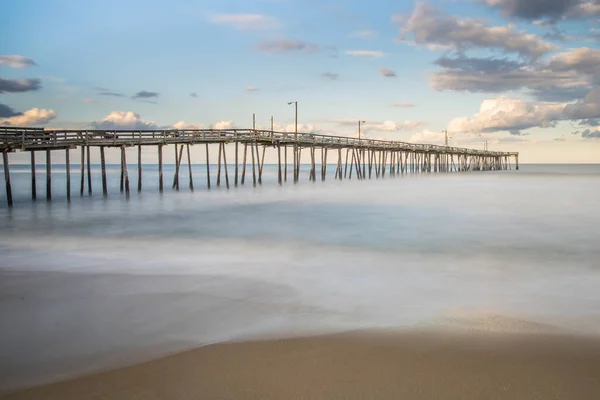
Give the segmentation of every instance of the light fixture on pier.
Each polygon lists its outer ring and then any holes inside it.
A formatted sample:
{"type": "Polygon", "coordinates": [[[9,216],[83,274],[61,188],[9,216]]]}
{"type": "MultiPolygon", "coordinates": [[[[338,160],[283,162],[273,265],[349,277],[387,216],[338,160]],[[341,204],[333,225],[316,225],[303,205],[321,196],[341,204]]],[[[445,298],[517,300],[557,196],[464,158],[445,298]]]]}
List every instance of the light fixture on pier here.
{"type": "Polygon", "coordinates": [[[298,102],[296,101],[291,101],[293,102],[288,102],[288,106],[289,105],[295,104],[295,132],[297,135],[298,131],[298,102]]]}

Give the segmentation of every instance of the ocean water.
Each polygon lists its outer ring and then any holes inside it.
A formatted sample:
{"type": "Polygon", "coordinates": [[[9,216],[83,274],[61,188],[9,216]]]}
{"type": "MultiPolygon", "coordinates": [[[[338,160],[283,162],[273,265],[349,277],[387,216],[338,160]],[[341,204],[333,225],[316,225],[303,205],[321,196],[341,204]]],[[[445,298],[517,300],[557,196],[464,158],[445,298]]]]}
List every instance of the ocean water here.
{"type": "Polygon", "coordinates": [[[600,165],[523,165],[520,171],[419,174],[375,180],[332,180],[335,166],[329,165],[327,182],[310,183],[305,170],[298,186],[290,182],[279,188],[275,166],[265,166],[264,186],[233,188],[233,172],[229,168],[231,189],[217,188],[205,190],[205,166],[193,166],[195,192],[188,191],[187,165],[183,168],[179,193],[171,189],[173,167],[165,167],[165,193],[158,194],[156,166],[144,166],[144,191],[136,193],[136,170],[129,168],[132,192],[128,199],[119,192],[119,169],[115,166],[109,167],[109,198],[102,198],[98,166],[94,166],[93,195],[80,197],[77,167],[73,166],[72,200],[65,202],[64,165],[53,165],[53,202],[46,203],[43,167],[38,168],[38,202],[31,202],[29,166],[12,166],[11,175],[16,206],[9,210],[3,189],[0,196],[0,391],[73,376],[215,342],[266,336],[296,335],[374,328],[403,328],[476,329],[498,331],[564,331],[600,335],[600,165]]]}

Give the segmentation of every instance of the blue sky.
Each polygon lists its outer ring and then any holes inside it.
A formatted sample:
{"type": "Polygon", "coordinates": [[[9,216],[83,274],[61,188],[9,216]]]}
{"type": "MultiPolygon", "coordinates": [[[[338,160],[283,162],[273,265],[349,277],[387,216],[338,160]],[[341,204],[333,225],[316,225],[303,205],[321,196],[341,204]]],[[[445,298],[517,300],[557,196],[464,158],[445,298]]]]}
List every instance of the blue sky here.
{"type": "Polygon", "coordinates": [[[77,1],[5,0],[2,5],[0,32],[0,125],[36,125],[59,128],[100,127],[131,128],[185,126],[251,127],[254,112],[259,125],[266,127],[272,114],[279,129],[288,129],[295,116],[287,101],[299,101],[299,119],[303,129],[343,135],[356,135],[356,120],[366,120],[365,134],[375,138],[434,143],[443,142],[442,130],[449,129],[454,145],[481,148],[487,138],[492,149],[519,151],[530,162],[600,162],[600,136],[596,119],[600,119],[600,91],[594,92],[600,79],[599,21],[600,6],[596,0],[575,0],[566,8],[564,2],[549,0],[515,0],[361,1],[274,0],[236,1],[77,1]]]}

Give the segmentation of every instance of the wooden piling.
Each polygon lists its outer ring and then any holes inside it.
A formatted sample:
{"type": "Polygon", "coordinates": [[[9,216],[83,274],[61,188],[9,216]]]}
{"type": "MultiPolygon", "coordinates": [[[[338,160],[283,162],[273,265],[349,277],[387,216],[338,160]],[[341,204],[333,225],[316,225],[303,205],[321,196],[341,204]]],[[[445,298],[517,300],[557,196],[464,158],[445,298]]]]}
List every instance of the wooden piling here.
{"type": "Polygon", "coordinates": [[[84,191],[85,177],[84,169],[85,167],[85,147],[81,145],[81,153],[80,174],[80,180],[81,178],[80,187],[80,196],[83,196],[84,191]]]}
{"type": "Polygon", "coordinates": [[[257,182],[256,175],[255,162],[255,158],[254,143],[251,143],[250,147],[251,152],[252,166],[253,186],[256,186],[257,182]]]}
{"type": "Polygon", "coordinates": [[[158,160],[159,186],[159,192],[162,193],[164,189],[163,184],[163,155],[162,151],[163,145],[161,144],[159,145],[158,146],[158,160]]]}
{"type": "Polygon", "coordinates": [[[177,152],[177,143],[175,146],[175,159],[176,169],[175,171],[173,184],[172,188],[175,188],[178,192],[179,188],[179,174],[181,162],[183,154],[183,145],[184,144],[180,145],[179,155],[177,152]]]}
{"type": "Polygon", "coordinates": [[[51,187],[52,189],[51,168],[51,150],[46,150],[46,197],[47,201],[50,201],[52,197],[52,192],[51,187]]]}
{"type": "Polygon", "coordinates": [[[206,162],[207,180],[207,189],[210,189],[211,187],[210,169],[209,154],[209,146],[207,142],[206,147],[206,162]]]}
{"type": "Polygon", "coordinates": [[[221,177],[221,169],[222,149],[222,143],[219,143],[218,156],[217,178],[217,187],[220,187],[221,177]]]}
{"type": "Polygon", "coordinates": [[[125,192],[127,197],[129,197],[130,193],[130,186],[127,167],[126,155],[126,151],[125,147],[121,147],[121,154],[122,160],[123,172],[125,184],[125,192]]]}
{"type": "Polygon", "coordinates": [[[264,163],[265,154],[266,150],[266,146],[263,146],[262,156],[260,160],[259,167],[259,184],[262,184],[262,178],[264,163]]]}
{"type": "Polygon", "coordinates": [[[65,155],[66,159],[65,163],[66,169],[66,189],[67,201],[70,202],[71,196],[71,187],[70,166],[70,150],[68,147],[65,151],[66,153],[65,155]]]}
{"type": "Polygon", "coordinates": [[[5,181],[5,185],[7,200],[7,204],[10,208],[11,207],[13,206],[13,202],[11,182],[10,177],[9,162],[8,153],[5,151],[2,152],[3,161],[3,165],[5,181]]]}
{"type": "Polygon", "coordinates": [[[226,187],[228,189],[230,188],[228,174],[227,162],[226,157],[226,148],[225,143],[222,143],[223,149],[223,160],[225,177],[226,187]]]}
{"type": "Polygon", "coordinates": [[[322,180],[324,181],[326,180],[327,168],[327,163],[328,149],[326,148],[321,150],[324,151],[323,163],[322,164],[323,175],[322,180]]]}
{"type": "Polygon", "coordinates": [[[281,146],[279,142],[277,146],[278,158],[278,181],[279,185],[282,185],[282,177],[281,158],[281,146]]]}
{"type": "Polygon", "coordinates": [[[237,134],[236,132],[235,149],[235,165],[234,180],[234,184],[236,188],[238,185],[238,145],[237,134]]]}
{"type": "Polygon", "coordinates": [[[186,145],[187,153],[188,166],[189,174],[189,187],[192,192],[194,191],[193,180],[192,169],[191,160],[190,149],[190,145],[188,144],[186,145]]]}
{"type": "Polygon", "coordinates": [[[139,145],[138,146],[138,174],[137,191],[141,193],[142,187],[142,148],[141,144],[139,145]]]}
{"type": "Polygon", "coordinates": [[[105,150],[104,146],[100,146],[101,171],[102,185],[103,196],[107,198],[107,178],[106,174],[105,155],[105,150]]]}
{"type": "Polygon", "coordinates": [[[242,169],[242,173],[241,184],[243,185],[245,182],[246,169],[247,159],[247,149],[248,145],[246,142],[244,145],[243,164],[242,169]]]}
{"type": "Polygon", "coordinates": [[[285,165],[284,172],[284,181],[287,182],[287,168],[288,170],[287,164],[288,166],[287,159],[287,144],[285,144],[284,147],[284,167],[285,165]]]}
{"type": "Polygon", "coordinates": [[[348,169],[348,165],[349,149],[346,149],[345,165],[344,172],[344,178],[347,178],[348,169]]]}
{"type": "Polygon", "coordinates": [[[301,158],[302,148],[299,146],[297,146],[297,159],[296,178],[296,183],[299,182],[300,176],[301,162],[301,158]]]}
{"type": "Polygon", "coordinates": [[[35,151],[31,151],[31,174],[32,200],[36,200],[37,196],[36,183],[36,168],[35,151]]]}
{"type": "Polygon", "coordinates": [[[91,195],[92,193],[92,187],[91,168],[91,167],[90,146],[88,145],[86,150],[87,156],[87,168],[88,188],[88,194],[91,195]]]}

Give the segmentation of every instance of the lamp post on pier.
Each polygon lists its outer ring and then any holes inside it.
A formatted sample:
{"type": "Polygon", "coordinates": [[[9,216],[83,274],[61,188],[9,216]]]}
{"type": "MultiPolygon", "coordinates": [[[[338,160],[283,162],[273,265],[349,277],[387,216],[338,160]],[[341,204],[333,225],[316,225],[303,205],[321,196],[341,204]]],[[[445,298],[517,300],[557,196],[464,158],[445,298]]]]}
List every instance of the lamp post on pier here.
{"type": "Polygon", "coordinates": [[[358,137],[360,141],[361,138],[361,124],[365,124],[367,122],[365,121],[359,120],[358,123],[358,137]]]}

